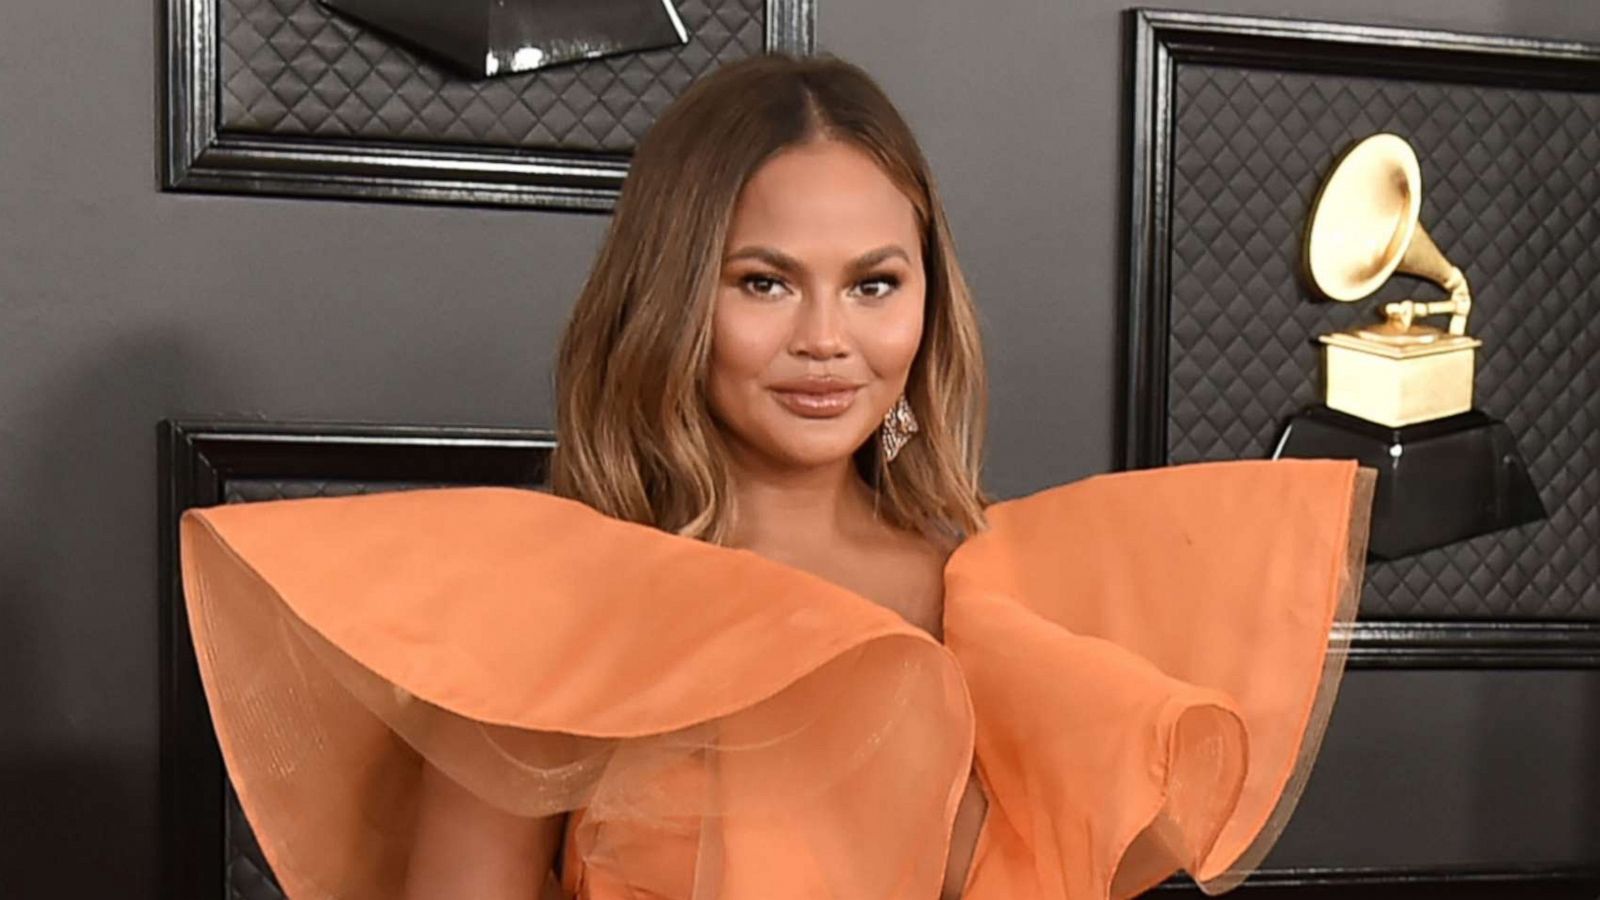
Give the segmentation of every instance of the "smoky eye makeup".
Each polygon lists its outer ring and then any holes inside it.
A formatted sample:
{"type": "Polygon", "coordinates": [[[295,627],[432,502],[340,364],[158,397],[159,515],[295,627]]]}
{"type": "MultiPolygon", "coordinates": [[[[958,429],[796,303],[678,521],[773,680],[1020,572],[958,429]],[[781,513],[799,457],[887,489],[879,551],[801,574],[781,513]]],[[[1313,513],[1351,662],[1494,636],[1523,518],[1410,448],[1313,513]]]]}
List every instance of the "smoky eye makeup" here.
{"type": "Polygon", "coordinates": [[[774,275],[759,273],[748,273],[737,277],[737,284],[746,292],[757,296],[775,296],[778,292],[772,287],[788,287],[782,278],[774,275]]]}
{"type": "Polygon", "coordinates": [[[898,291],[902,284],[901,276],[893,273],[885,272],[864,277],[856,281],[853,287],[854,291],[867,300],[882,300],[886,299],[898,291]],[[871,291],[863,291],[862,288],[869,286],[875,286],[871,291]]]}
{"type": "MultiPolygon", "coordinates": [[[[735,271],[728,274],[727,283],[750,295],[764,297],[777,296],[792,288],[786,276],[769,271],[735,271]]],[[[848,291],[869,300],[886,299],[901,288],[904,280],[900,274],[888,270],[861,276],[850,283],[848,291]]]]}

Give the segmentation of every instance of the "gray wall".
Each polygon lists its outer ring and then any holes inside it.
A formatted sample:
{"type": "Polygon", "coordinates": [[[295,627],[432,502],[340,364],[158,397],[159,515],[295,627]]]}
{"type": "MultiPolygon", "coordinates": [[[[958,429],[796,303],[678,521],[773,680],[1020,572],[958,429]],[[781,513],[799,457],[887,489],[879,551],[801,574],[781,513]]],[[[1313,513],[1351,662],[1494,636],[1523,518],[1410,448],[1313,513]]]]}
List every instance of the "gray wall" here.
{"type": "MultiPolygon", "coordinates": [[[[157,191],[157,3],[5,3],[0,8],[0,576],[0,896],[156,898],[157,648],[154,422],[165,416],[196,414],[423,423],[548,425],[553,340],[600,237],[603,218],[513,211],[167,194],[157,191]]],[[[964,263],[982,307],[993,360],[992,488],[1007,497],[1112,465],[1120,80],[1120,4],[1104,0],[1015,0],[1004,2],[820,0],[819,43],[875,72],[918,129],[945,191],[964,263]]],[[[1312,795],[1335,799],[1385,761],[1357,734],[1378,733],[1404,747],[1408,734],[1456,760],[1431,777],[1469,812],[1493,813],[1499,798],[1533,827],[1534,850],[1558,859],[1589,853],[1599,826],[1581,801],[1540,817],[1540,799],[1564,794],[1587,763],[1573,757],[1574,740],[1595,747],[1600,685],[1583,675],[1533,674],[1491,685],[1479,676],[1440,674],[1353,677],[1340,715],[1369,723],[1340,735],[1312,795]],[[1468,796],[1464,781],[1504,770],[1536,784],[1468,796]],[[1554,759],[1544,778],[1522,757],[1529,749],[1554,759]]],[[[1600,12],[1556,0],[1218,0],[1210,9],[1600,40],[1600,12]]],[[[1442,858],[1491,839],[1468,822],[1430,839],[1442,858]]],[[[1406,773],[1436,770],[1415,754],[1383,769],[1396,791],[1418,785],[1406,773]]],[[[1353,856],[1383,856],[1370,834],[1342,836],[1353,856]]],[[[1314,856],[1315,839],[1291,835],[1284,852],[1314,856]]],[[[1407,828],[1439,827],[1424,814],[1407,828]]]]}

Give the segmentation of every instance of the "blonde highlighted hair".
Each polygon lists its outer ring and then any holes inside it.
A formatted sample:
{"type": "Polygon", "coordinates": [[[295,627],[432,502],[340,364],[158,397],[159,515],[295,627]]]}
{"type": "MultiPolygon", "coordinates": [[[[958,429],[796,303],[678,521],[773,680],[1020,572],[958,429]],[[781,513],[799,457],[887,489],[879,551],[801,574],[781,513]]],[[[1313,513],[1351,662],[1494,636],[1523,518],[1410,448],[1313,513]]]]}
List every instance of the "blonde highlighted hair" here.
{"type": "Polygon", "coordinates": [[[982,529],[986,497],[979,485],[987,392],[978,323],[931,173],[910,129],[879,86],[860,68],[831,56],[801,57],[770,53],[725,65],[691,85],[660,117],[637,148],[596,263],[576,303],[559,349],[556,374],[558,443],[552,462],[552,489],[615,517],[720,544],[728,540],[735,512],[725,449],[703,391],[710,352],[712,305],[732,212],[742,186],[763,162],[784,148],[822,138],[847,142],[869,153],[914,205],[922,236],[927,289],[923,336],[908,377],[906,396],[922,430],[887,464],[872,439],[854,456],[857,469],[876,492],[879,514],[899,527],[955,538],[982,529]]]}

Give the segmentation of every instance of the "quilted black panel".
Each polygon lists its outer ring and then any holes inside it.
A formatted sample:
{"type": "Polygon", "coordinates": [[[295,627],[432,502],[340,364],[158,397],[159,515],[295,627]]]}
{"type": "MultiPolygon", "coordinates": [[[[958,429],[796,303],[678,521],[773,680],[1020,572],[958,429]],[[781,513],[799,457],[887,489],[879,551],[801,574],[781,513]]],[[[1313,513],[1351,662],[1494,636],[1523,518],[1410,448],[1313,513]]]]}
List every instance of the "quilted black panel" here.
{"type": "Polygon", "coordinates": [[[1299,276],[1301,240],[1311,201],[1338,150],[1375,131],[1396,131],[1417,147],[1423,171],[1423,221],[1444,252],[1467,273],[1475,299],[1468,330],[1485,341],[1478,360],[1476,405],[1510,425],[1550,515],[1549,520],[1370,567],[1362,613],[1387,618],[1600,619],[1600,249],[1600,97],[1592,94],[1284,72],[1181,63],[1176,74],[1168,381],[1168,452],[1171,462],[1268,456],[1289,414],[1319,400],[1317,334],[1375,318],[1374,304],[1403,297],[1442,298],[1442,290],[1398,277],[1374,298],[1354,305],[1318,302],[1299,276]]]}
{"type": "Polygon", "coordinates": [[[616,153],[629,152],[657,116],[694,78],[727,62],[761,52],[765,47],[765,0],[676,0],[690,42],[679,47],[582,62],[490,80],[465,79],[308,0],[218,0],[220,123],[221,132],[487,145],[530,149],[616,153]]]}
{"type": "Polygon", "coordinates": [[[240,806],[237,796],[230,784],[226,791],[227,816],[226,823],[226,871],[228,900],[284,900],[285,896],[267,864],[240,806]]]}

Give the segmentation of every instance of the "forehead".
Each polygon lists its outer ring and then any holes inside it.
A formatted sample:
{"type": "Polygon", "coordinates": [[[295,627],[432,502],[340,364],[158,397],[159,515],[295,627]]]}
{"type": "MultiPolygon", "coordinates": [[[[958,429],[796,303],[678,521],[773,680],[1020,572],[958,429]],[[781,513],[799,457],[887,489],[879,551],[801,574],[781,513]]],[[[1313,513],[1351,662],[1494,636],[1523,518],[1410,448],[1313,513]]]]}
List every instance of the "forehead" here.
{"type": "Polygon", "coordinates": [[[753,173],[739,194],[730,229],[730,247],[752,241],[849,245],[869,241],[900,241],[914,253],[919,232],[914,205],[869,154],[853,145],[831,139],[790,146],[767,160],[753,173]]]}

